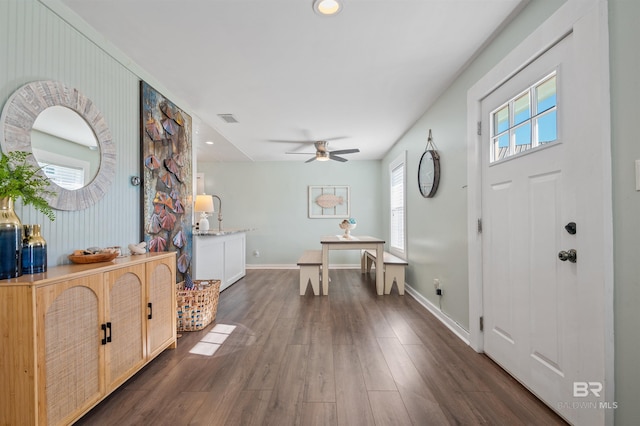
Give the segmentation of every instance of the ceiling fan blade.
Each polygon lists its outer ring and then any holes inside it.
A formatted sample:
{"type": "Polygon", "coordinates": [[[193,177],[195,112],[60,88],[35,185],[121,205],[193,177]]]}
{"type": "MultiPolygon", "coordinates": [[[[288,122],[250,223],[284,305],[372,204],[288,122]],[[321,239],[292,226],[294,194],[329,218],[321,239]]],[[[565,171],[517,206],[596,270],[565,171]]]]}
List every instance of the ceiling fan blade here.
{"type": "Polygon", "coordinates": [[[320,140],[323,141],[332,141],[344,139],[349,138],[346,136],[340,136],[338,137],[318,139],[295,140],[275,139],[267,139],[267,142],[281,143],[298,144],[313,144],[320,140]]]}
{"type": "Polygon", "coordinates": [[[344,162],[348,161],[348,159],[334,155],[331,153],[329,157],[330,157],[330,159],[342,162],[344,162]]]}
{"type": "Polygon", "coordinates": [[[331,154],[347,154],[360,152],[360,150],[358,149],[344,149],[346,150],[341,150],[331,151],[331,154]]]}
{"type": "Polygon", "coordinates": [[[330,138],[325,138],[321,140],[329,141],[333,141],[337,140],[346,139],[349,137],[347,136],[340,136],[336,137],[330,138]]]}
{"type": "Polygon", "coordinates": [[[317,159],[316,158],[316,157],[314,156],[312,157],[306,161],[304,162],[307,163],[311,162],[317,159]]]}
{"type": "Polygon", "coordinates": [[[298,144],[311,144],[316,141],[305,140],[295,140],[275,139],[267,139],[267,142],[281,143],[298,144]]]}

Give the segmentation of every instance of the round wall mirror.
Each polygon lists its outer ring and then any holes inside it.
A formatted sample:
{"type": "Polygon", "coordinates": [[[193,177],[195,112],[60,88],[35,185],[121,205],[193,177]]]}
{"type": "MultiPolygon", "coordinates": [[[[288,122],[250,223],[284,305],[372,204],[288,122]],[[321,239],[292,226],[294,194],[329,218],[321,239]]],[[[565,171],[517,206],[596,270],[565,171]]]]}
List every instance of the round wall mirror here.
{"type": "Polygon", "coordinates": [[[60,210],[81,210],[92,206],[105,195],[114,178],[116,154],[110,131],[103,116],[90,99],[86,98],[77,90],[55,81],[36,81],[23,86],[11,96],[5,105],[0,118],[0,144],[4,152],[17,151],[25,151],[34,153],[29,159],[39,165],[52,182],[51,188],[56,194],[47,198],[51,207],[60,210]]]}
{"type": "Polygon", "coordinates": [[[94,179],[98,172],[100,164],[100,153],[97,139],[88,123],[76,112],[69,108],[61,106],[52,106],[42,111],[35,120],[31,132],[31,144],[34,157],[47,177],[53,182],[67,190],[75,190],[85,187],[94,179]]]}

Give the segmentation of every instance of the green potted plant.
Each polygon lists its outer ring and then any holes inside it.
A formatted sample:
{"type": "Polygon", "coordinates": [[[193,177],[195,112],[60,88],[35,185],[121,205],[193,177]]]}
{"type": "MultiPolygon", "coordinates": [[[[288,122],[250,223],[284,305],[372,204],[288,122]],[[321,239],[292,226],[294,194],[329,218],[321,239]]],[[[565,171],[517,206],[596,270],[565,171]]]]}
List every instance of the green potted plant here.
{"type": "Polygon", "coordinates": [[[31,153],[23,151],[13,151],[8,153],[3,153],[0,159],[0,198],[10,197],[14,202],[17,198],[21,198],[24,205],[33,205],[35,209],[47,216],[51,221],[55,220],[55,215],[44,196],[49,195],[54,195],[55,193],[49,189],[50,181],[45,175],[39,172],[40,169],[27,160],[31,153]]]}
{"type": "Polygon", "coordinates": [[[44,197],[55,193],[49,189],[50,182],[48,178],[40,172],[40,168],[27,160],[31,153],[22,151],[14,151],[7,153],[2,153],[0,159],[0,279],[13,278],[21,275],[22,261],[22,225],[14,210],[14,201],[20,197],[24,205],[32,205],[52,221],[56,218],[54,212],[44,197]]]}

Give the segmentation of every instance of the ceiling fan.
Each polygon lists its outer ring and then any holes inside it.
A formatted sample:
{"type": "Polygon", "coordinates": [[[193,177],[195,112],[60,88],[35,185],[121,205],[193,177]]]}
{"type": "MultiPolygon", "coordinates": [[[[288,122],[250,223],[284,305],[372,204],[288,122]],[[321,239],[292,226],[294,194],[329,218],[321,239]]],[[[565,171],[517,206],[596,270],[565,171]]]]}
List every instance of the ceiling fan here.
{"type": "Polygon", "coordinates": [[[314,144],[316,150],[315,154],[313,153],[295,152],[286,152],[286,154],[296,154],[315,155],[309,159],[304,163],[307,163],[315,160],[322,161],[334,160],[338,161],[343,162],[349,161],[347,159],[339,156],[340,155],[360,152],[360,150],[356,148],[354,149],[347,149],[331,151],[328,148],[328,143],[325,139],[321,141],[315,141],[314,144]]]}

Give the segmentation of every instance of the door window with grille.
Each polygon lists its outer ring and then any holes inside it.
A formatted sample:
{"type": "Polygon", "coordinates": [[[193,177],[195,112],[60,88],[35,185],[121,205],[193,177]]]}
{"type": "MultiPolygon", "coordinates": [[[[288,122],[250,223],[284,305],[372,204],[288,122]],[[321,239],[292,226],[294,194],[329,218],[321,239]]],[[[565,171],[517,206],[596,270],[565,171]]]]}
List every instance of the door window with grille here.
{"type": "Polygon", "coordinates": [[[491,125],[491,136],[490,159],[491,163],[499,161],[557,141],[558,137],[557,120],[557,86],[556,70],[506,102],[491,113],[490,121],[491,125]]]}

